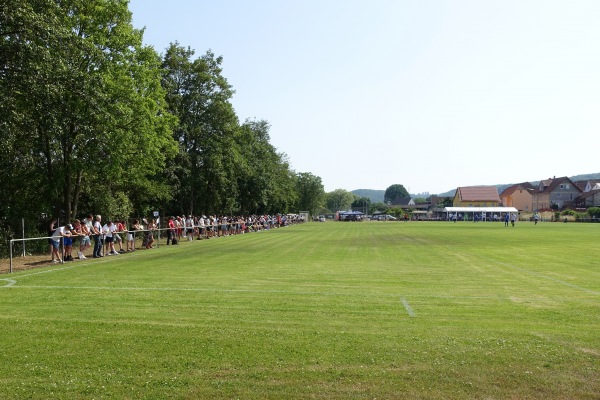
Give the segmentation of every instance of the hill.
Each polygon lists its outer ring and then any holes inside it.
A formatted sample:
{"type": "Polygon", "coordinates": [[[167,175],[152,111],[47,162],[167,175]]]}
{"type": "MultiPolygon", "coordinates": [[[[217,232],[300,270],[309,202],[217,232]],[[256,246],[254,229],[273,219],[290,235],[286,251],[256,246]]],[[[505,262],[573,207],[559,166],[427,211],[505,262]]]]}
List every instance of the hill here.
{"type": "Polygon", "coordinates": [[[360,197],[365,197],[370,199],[372,203],[380,203],[384,202],[384,200],[385,190],[362,189],[359,189],[351,191],[351,193],[355,194],[360,197]]]}

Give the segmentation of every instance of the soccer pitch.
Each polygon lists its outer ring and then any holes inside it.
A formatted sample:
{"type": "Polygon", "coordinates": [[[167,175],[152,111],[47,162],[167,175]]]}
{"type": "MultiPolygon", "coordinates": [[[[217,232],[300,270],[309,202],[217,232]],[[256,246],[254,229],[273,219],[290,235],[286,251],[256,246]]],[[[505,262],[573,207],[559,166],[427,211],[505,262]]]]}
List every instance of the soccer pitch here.
{"type": "Polygon", "coordinates": [[[445,222],[325,222],[300,225],[251,234],[193,242],[122,255],[0,275],[0,392],[3,399],[143,398],[340,399],[364,398],[443,399],[599,399],[600,387],[600,224],[520,223],[508,228],[501,223],[445,222]]]}

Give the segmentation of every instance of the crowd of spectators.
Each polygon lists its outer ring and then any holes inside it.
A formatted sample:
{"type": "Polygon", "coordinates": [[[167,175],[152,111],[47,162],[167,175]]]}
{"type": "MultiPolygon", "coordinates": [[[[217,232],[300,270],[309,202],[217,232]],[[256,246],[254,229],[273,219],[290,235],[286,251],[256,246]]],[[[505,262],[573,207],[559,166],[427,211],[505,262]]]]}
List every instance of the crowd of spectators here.
{"type": "Polygon", "coordinates": [[[81,220],[76,219],[63,226],[57,226],[57,220],[51,221],[49,228],[49,242],[51,256],[54,263],[74,260],[72,253],[74,244],[78,244],[77,258],[82,259],[87,259],[85,253],[92,248],[91,258],[118,255],[136,250],[136,241],[140,241],[142,249],[152,249],[161,236],[166,236],[166,245],[175,245],[184,239],[188,241],[217,238],[273,229],[305,221],[300,216],[293,214],[282,215],[220,216],[172,216],[167,218],[166,227],[161,228],[161,218],[135,219],[129,224],[124,220],[109,220],[103,224],[101,215],[91,214],[81,220]],[[122,246],[125,241],[125,250],[122,246]]]}

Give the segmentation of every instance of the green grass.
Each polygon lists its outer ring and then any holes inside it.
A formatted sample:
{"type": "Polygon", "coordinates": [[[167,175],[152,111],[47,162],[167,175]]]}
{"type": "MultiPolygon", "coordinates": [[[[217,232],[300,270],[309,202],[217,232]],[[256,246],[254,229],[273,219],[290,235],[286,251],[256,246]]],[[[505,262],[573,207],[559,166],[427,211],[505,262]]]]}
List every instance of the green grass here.
{"type": "Polygon", "coordinates": [[[64,399],[121,398],[361,399],[365,398],[464,399],[596,399],[600,398],[600,224],[519,223],[514,228],[498,223],[326,223],[313,223],[254,234],[188,243],[151,250],[0,276],[17,282],[0,290],[0,390],[2,398],[64,399]]]}

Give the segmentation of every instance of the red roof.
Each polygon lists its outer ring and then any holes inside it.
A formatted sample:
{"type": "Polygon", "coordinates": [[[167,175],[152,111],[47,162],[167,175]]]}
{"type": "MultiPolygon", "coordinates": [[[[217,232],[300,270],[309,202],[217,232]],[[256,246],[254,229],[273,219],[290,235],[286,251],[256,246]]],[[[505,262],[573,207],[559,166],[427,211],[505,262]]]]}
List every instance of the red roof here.
{"type": "Polygon", "coordinates": [[[496,186],[474,186],[472,187],[460,187],[457,189],[458,197],[461,202],[469,201],[474,202],[500,202],[500,200],[496,186]]]}

